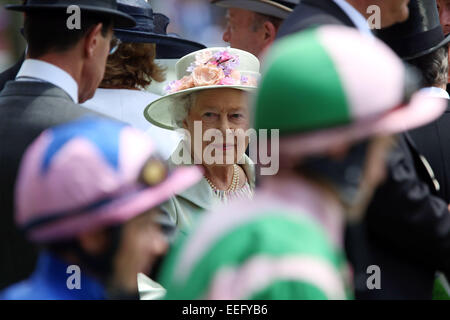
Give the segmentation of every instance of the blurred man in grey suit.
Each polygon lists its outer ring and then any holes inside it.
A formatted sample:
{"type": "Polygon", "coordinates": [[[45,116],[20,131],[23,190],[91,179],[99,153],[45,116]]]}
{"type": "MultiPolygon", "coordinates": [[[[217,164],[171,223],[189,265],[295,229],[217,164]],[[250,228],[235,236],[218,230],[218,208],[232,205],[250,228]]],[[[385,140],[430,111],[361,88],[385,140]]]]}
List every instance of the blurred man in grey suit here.
{"type": "Polygon", "coordinates": [[[2,210],[0,217],[0,288],[27,277],[34,267],[35,257],[34,249],[15,228],[13,219],[14,203],[14,187],[17,169],[25,149],[41,132],[47,128],[79,117],[90,113],[78,104],[92,97],[102,79],[113,36],[113,26],[131,27],[135,25],[134,19],[118,11],[116,0],[98,1],[79,0],[76,8],[68,9],[72,2],[67,0],[49,1],[28,0],[26,4],[6,6],[8,9],[26,13],[24,31],[28,44],[27,56],[18,73],[15,81],[8,82],[0,95],[0,176],[2,180],[0,195],[0,206],[2,210]]]}
{"type": "Polygon", "coordinates": [[[24,56],[22,56],[17,63],[12,66],[4,71],[0,73],[0,92],[1,92],[8,81],[14,80],[21,66],[24,61],[24,56]]]}
{"type": "MultiPolygon", "coordinates": [[[[2,91],[8,81],[14,80],[25,58],[25,52],[20,58],[14,65],[0,73],[0,92],[2,91]]],[[[25,5],[27,1],[28,0],[22,0],[22,4],[25,5]]]]}

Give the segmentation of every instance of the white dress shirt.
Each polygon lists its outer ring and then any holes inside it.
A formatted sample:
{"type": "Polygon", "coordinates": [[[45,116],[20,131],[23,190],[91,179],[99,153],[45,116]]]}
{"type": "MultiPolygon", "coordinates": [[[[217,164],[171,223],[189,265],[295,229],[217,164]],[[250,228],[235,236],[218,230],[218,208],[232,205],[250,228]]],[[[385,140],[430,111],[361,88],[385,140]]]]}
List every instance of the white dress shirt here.
{"type": "Polygon", "coordinates": [[[16,80],[21,81],[30,81],[47,82],[52,84],[60,88],[66,92],[72,99],[76,103],[78,103],[78,84],[69,73],[54,65],[40,60],[30,59],[26,59],[23,63],[16,77],[16,80]]]}
{"type": "Polygon", "coordinates": [[[138,289],[140,297],[140,300],[162,300],[166,294],[166,289],[164,288],[158,283],[153,280],[142,273],[138,273],[137,277],[138,289]]]}
{"type": "Polygon", "coordinates": [[[147,92],[138,90],[118,89],[106,89],[98,88],[93,98],[81,105],[86,108],[108,116],[126,123],[147,133],[153,140],[164,158],[168,159],[175,150],[181,140],[181,136],[174,131],[163,129],[156,126],[147,121],[144,116],[144,110],[146,106],[161,96],[147,92]]]}
{"type": "Polygon", "coordinates": [[[428,94],[433,97],[439,98],[450,99],[450,97],[447,91],[443,90],[442,88],[434,87],[427,87],[419,90],[420,92],[424,92],[428,94]]]}
{"type": "Polygon", "coordinates": [[[356,27],[361,33],[369,35],[373,37],[375,37],[374,36],[370,29],[367,21],[363,15],[350,4],[347,1],[343,0],[334,0],[334,1],[346,14],[355,25],[356,27]]]}

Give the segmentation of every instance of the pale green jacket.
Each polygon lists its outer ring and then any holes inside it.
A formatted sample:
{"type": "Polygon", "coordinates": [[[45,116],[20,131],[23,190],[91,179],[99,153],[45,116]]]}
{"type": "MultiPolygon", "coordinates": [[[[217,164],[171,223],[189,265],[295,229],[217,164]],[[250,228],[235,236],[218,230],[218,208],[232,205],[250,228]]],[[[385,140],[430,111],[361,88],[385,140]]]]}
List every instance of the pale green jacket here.
{"type": "MultiPolygon", "coordinates": [[[[194,186],[173,197],[161,206],[169,215],[171,222],[178,230],[188,228],[191,226],[194,217],[202,212],[211,210],[216,205],[221,203],[214,194],[212,189],[204,177],[201,181],[194,186]]],[[[239,165],[243,168],[251,189],[254,190],[255,186],[255,171],[254,164],[248,156],[244,154],[244,163],[239,165]]],[[[175,168],[176,166],[169,157],[168,164],[171,169],[175,168]]]]}
{"type": "MultiPolygon", "coordinates": [[[[170,220],[169,225],[174,226],[179,230],[186,229],[190,227],[195,216],[205,211],[210,211],[213,207],[219,203],[207,181],[204,177],[198,184],[171,198],[167,202],[160,206],[168,215],[170,220]]],[[[142,274],[138,275],[138,284],[141,300],[160,300],[166,293],[165,289],[151,279],[142,274]]],[[[255,187],[255,171],[253,162],[248,156],[244,155],[244,162],[241,166],[246,174],[252,191],[255,187]]],[[[169,168],[173,169],[177,167],[169,158],[168,162],[169,168]]]]}

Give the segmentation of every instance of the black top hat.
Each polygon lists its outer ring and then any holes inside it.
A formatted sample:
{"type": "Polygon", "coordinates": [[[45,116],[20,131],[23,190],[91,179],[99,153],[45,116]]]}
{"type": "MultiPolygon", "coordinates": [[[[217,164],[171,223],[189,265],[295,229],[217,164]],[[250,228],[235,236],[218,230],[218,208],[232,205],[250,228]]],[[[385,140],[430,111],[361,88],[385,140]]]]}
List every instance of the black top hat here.
{"type": "Polygon", "coordinates": [[[118,9],[125,13],[130,15],[135,19],[137,24],[134,28],[115,28],[115,35],[123,42],[140,43],[153,43],[157,44],[156,50],[158,59],[175,59],[180,58],[192,52],[206,48],[202,44],[181,38],[174,34],[167,34],[166,30],[169,23],[170,19],[164,15],[159,13],[154,13],[150,4],[144,0],[118,0],[118,9]]]}
{"type": "Polygon", "coordinates": [[[404,60],[411,60],[423,56],[432,52],[447,44],[450,40],[450,35],[444,36],[443,30],[440,24],[438,9],[437,10],[436,0],[411,0],[409,4],[410,15],[407,21],[378,31],[377,35],[385,42],[404,60]]]}
{"type": "Polygon", "coordinates": [[[40,11],[44,12],[50,10],[62,10],[66,11],[69,6],[76,5],[83,11],[95,13],[109,16],[113,19],[115,27],[132,27],[136,25],[135,20],[129,15],[117,10],[117,0],[79,0],[75,1],[71,0],[28,0],[26,4],[22,5],[7,5],[5,9],[24,12],[36,12],[40,11]]]}
{"type": "Polygon", "coordinates": [[[227,8],[239,8],[278,18],[282,19],[286,19],[288,15],[292,12],[295,6],[299,4],[301,0],[286,0],[282,1],[278,0],[211,0],[211,2],[219,6],[227,8]]]}

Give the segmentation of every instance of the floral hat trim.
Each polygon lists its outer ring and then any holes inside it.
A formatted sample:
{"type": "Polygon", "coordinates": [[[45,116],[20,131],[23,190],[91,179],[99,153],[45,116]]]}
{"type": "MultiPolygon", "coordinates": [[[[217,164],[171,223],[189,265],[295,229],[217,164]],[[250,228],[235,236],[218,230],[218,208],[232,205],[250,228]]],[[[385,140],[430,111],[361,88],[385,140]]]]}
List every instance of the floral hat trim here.
{"type": "Polygon", "coordinates": [[[203,51],[196,54],[196,60],[185,70],[191,74],[182,78],[182,79],[173,81],[165,88],[168,94],[196,87],[220,85],[243,86],[257,86],[257,78],[253,76],[247,76],[242,74],[236,68],[240,63],[238,55],[229,54],[228,48],[227,50],[217,52],[213,54],[212,51],[203,51]]]}

